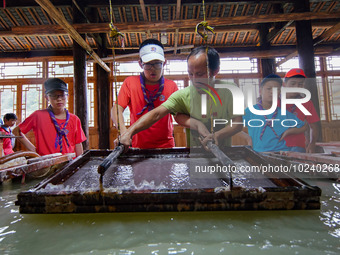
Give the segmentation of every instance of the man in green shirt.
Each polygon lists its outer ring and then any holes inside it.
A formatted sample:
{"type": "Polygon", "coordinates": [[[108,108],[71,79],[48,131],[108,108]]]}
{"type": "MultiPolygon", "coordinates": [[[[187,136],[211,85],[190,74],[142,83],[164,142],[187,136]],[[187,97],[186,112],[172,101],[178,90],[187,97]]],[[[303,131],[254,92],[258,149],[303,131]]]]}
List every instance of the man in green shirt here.
{"type": "Polygon", "coordinates": [[[202,46],[192,50],[187,59],[189,79],[191,84],[187,88],[177,91],[170,96],[166,102],[146,114],[136,122],[125,132],[121,136],[120,143],[129,148],[132,136],[141,131],[148,128],[163,117],[169,113],[173,114],[177,123],[187,128],[187,139],[190,136],[189,131],[196,131],[196,135],[190,139],[190,146],[198,145],[198,139],[205,146],[208,140],[214,140],[216,144],[226,145],[231,146],[231,136],[242,130],[242,116],[233,116],[233,100],[231,92],[227,89],[214,89],[215,85],[222,82],[214,79],[218,73],[220,68],[220,58],[218,53],[214,48],[202,46]],[[211,94],[216,94],[219,100],[210,99],[214,97],[206,96],[206,113],[202,115],[202,98],[205,93],[211,94]],[[213,129],[212,119],[223,119],[228,125],[218,125],[213,129]],[[230,121],[240,124],[229,125],[230,121]]]}

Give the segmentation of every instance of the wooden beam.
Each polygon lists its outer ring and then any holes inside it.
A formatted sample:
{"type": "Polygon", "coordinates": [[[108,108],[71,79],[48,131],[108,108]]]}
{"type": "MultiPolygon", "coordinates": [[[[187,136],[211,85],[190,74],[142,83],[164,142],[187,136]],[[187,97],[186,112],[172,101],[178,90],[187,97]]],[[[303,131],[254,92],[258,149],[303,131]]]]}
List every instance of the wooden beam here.
{"type": "Polygon", "coordinates": [[[178,30],[180,29],[176,29],[175,33],[174,42],[174,55],[178,54],[177,53],[177,51],[178,45],[179,35],[178,30]]]}
{"type": "Polygon", "coordinates": [[[179,20],[180,18],[181,3],[181,0],[177,0],[176,11],[176,19],[179,20]]]}
{"type": "MultiPolygon", "coordinates": [[[[26,36],[38,36],[59,35],[68,34],[61,26],[57,25],[39,25],[37,26],[22,26],[14,27],[9,30],[4,31],[0,31],[0,36],[3,37],[26,36]]],[[[93,23],[89,24],[72,24],[73,28],[80,34],[87,33],[87,34],[91,33],[95,34],[98,33],[109,33],[109,28],[108,23],[93,23]]],[[[237,25],[235,26],[222,26],[216,27],[214,31],[217,33],[229,32],[247,32],[256,31],[256,25],[237,25]]],[[[151,33],[151,29],[142,30],[138,28],[127,31],[126,29],[124,32],[127,33],[138,33],[147,31],[147,33],[151,33]]],[[[194,33],[194,28],[187,28],[181,29],[180,27],[179,33],[194,33]]],[[[152,32],[156,33],[159,32],[172,31],[175,29],[168,29],[164,27],[158,30],[152,29],[152,32]]],[[[324,26],[327,28],[328,26],[324,26]]]]}
{"type": "Polygon", "coordinates": [[[338,23],[334,26],[323,33],[319,36],[313,40],[313,45],[315,46],[320,43],[327,39],[328,38],[332,36],[332,35],[340,30],[340,22],[338,23]]]}
{"type": "MultiPolygon", "coordinates": [[[[229,27],[237,29],[239,28],[234,25],[242,25],[246,24],[250,26],[255,26],[252,24],[278,22],[287,22],[293,20],[303,20],[326,19],[338,18],[340,16],[340,12],[334,13],[317,13],[308,12],[304,13],[271,14],[267,15],[246,16],[230,17],[217,17],[208,19],[209,24],[215,27],[215,31],[218,31],[219,27],[222,29],[226,29],[229,27]]],[[[155,22],[139,22],[137,25],[135,22],[125,23],[119,23],[115,24],[122,33],[135,32],[155,31],[174,30],[179,27],[181,32],[184,29],[192,29],[202,20],[198,19],[190,19],[186,20],[178,20],[155,22]]],[[[5,37],[3,36],[34,35],[66,34],[62,26],[55,25],[42,25],[40,26],[16,26],[7,31],[0,31],[0,36],[5,37]]],[[[108,23],[92,23],[90,24],[74,24],[73,27],[80,33],[109,33],[109,28],[108,23]]]]}
{"type": "Polygon", "coordinates": [[[290,21],[289,21],[283,25],[275,28],[268,33],[267,37],[267,41],[270,42],[278,35],[280,34],[295,21],[292,20],[290,21]]]}
{"type": "MultiPolygon", "coordinates": [[[[6,0],[6,7],[13,7],[17,8],[24,7],[33,7],[37,6],[34,0],[6,0]]],[[[81,0],[82,4],[87,7],[108,7],[108,0],[81,0]]],[[[298,0],[246,0],[241,3],[249,2],[248,3],[258,4],[259,2],[272,4],[275,3],[291,3],[298,0]]],[[[115,0],[111,2],[113,6],[130,5],[136,5],[136,1],[119,0],[115,0]]],[[[70,6],[70,0],[54,0],[55,6],[70,6]]],[[[148,0],[148,5],[157,5],[162,4],[162,1],[156,0],[148,0]]],[[[195,4],[200,4],[203,2],[200,0],[186,0],[186,3],[195,4]]],[[[221,2],[223,1],[210,0],[206,0],[204,3],[209,4],[217,2],[221,2]]],[[[228,0],[229,3],[242,2],[239,0],[228,0]]],[[[311,3],[316,2],[320,2],[320,0],[310,0],[311,3]]],[[[163,1],[166,3],[171,3],[174,1],[163,1]]]]}
{"type": "Polygon", "coordinates": [[[144,2],[144,0],[139,0],[141,9],[142,11],[144,21],[147,21],[147,14],[144,2]]]}
{"type": "MultiPolygon", "coordinates": [[[[283,48],[277,49],[273,48],[269,50],[252,50],[248,51],[238,48],[238,50],[230,52],[223,52],[217,48],[220,54],[220,58],[241,58],[245,57],[254,58],[271,58],[280,57],[291,54],[297,57],[297,52],[294,48],[288,49],[281,49],[283,48]]],[[[163,50],[166,54],[166,58],[169,60],[174,59],[178,60],[182,59],[185,60],[189,52],[185,54],[182,53],[175,56],[173,53],[168,54],[167,52],[170,52],[174,50],[174,47],[170,47],[163,50]]],[[[115,56],[116,61],[134,61],[138,58],[139,54],[138,52],[134,53],[119,55],[115,56]]],[[[315,48],[315,55],[325,55],[329,54],[333,51],[333,47],[325,46],[315,48]]],[[[189,49],[195,47],[192,45],[185,46],[181,46],[177,48],[177,50],[184,49],[189,49]]],[[[112,62],[112,57],[108,57],[101,59],[107,63],[112,62]]],[[[70,66],[70,64],[60,64],[59,67],[65,67],[70,66]]],[[[89,58],[88,62],[93,62],[95,61],[89,58]]]]}
{"type": "MultiPolygon", "coordinates": [[[[0,37],[26,36],[41,36],[56,35],[54,34],[60,35],[67,34],[61,26],[57,25],[38,25],[36,26],[20,26],[9,28],[5,30],[0,31],[0,37]]],[[[75,24],[71,25],[76,29],[76,31],[81,34],[86,33],[109,33],[108,23],[99,23],[93,22],[90,24],[75,24]]],[[[236,32],[250,32],[257,31],[257,24],[247,24],[245,25],[234,25],[218,26],[213,30],[217,33],[236,32]]],[[[334,22],[318,22],[313,24],[313,29],[320,29],[318,28],[326,29],[332,27],[334,24],[334,22]]],[[[179,28],[179,33],[193,33],[194,29],[192,28],[179,28]]],[[[152,32],[156,33],[168,31],[167,32],[173,31],[174,29],[163,28],[158,30],[154,29],[153,28],[152,32]]],[[[131,33],[146,32],[137,27],[135,30],[123,31],[126,33],[131,33]]],[[[291,25],[284,28],[291,28],[295,29],[295,26],[291,25]]],[[[147,29],[148,33],[151,33],[151,29],[147,29]]]]}
{"type": "MultiPolygon", "coordinates": [[[[314,54],[317,55],[327,55],[333,52],[333,47],[315,47],[314,50],[314,54]]],[[[283,54],[283,55],[287,55],[285,58],[275,64],[277,66],[281,65],[291,59],[299,55],[297,50],[293,50],[288,54],[283,54]]],[[[277,53],[281,52],[282,53],[287,52],[287,50],[281,51],[283,50],[276,51],[277,53]]],[[[276,54],[273,52],[269,54],[276,54]]],[[[262,55],[264,55],[263,52],[262,55]]],[[[282,54],[280,55],[282,56],[282,54]]],[[[275,57],[274,55],[273,57],[275,57]]]]}
{"type": "MultiPolygon", "coordinates": [[[[277,57],[282,57],[288,55],[296,50],[294,46],[272,46],[270,50],[258,50],[258,47],[252,47],[249,46],[245,47],[241,47],[223,48],[215,47],[220,54],[220,57],[229,57],[227,58],[236,57],[262,58],[277,57]]],[[[66,50],[54,50],[49,50],[24,52],[0,52],[0,62],[16,62],[20,59],[25,59],[25,61],[41,61],[41,59],[53,59],[53,61],[68,61],[70,56],[72,56],[72,51],[66,50]]],[[[117,50],[116,60],[118,59],[123,62],[132,60],[136,61],[138,54],[138,47],[128,49],[136,51],[135,53],[126,54],[127,49],[121,50],[117,50]]],[[[315,46],[315,55],[319,56],[340,55],[340,53],[336,54],[334,50],[334,46],[315,46]]],[[[188,53],[180,53],[175,56],[171,53],[167,53],[167,49],[173,52],[173,48],[165,48],[166,56],[167,59],[185,60],[188,53]]],[[[333,76],[340,76],[340,71],[332,71],[334,72],[333,76]]],[[[190,44],[185,46],[179,46],[178,49],[185,49],[182,47],[190,47],[190,44]]],[[[105,57],[103,60],[109,62],[105,57]]],[[[86,61],[95,61],[90,59],[86,61]]],[[[0,85],[2,81],[0,78],[0,85]]],[[[195,47],[192,44],[191,47],[195,47]]]]}
{"type": "Polygon", "coordinates": [[[296,49],[295,51],[291,53],[283,59],[275,64],[277,66],[279,66],[291,59],[297,56],[298,55],[298,51],[296,49]]]}
{"type": "MultiPolygon", "coordinates": [[[[115,56],[115,60],[128,58],[139,57],[139,53],[137,52],[135,53],[133,53],[121,55],[117,55],[115,56]]],[[[180,49],[189,49],[194,48],[194,45],[187,45],[185,46],[177,47],[177,49],[175,47],[171,47],[164,49],[164,52],[174,51],[176,49],[176,50],[180,49]]],[[[106,57],[101,59],[107,63],[113,62],[113,58],[111,57],[106,57]]],[[[73,64],[60,64],[59,67],[65,67],[70,66],[73,64]]],[[[94,62],[94,60],[89,59],[87,62],[92,63],[90,62],[94,62]]]]}
{"type": "Polygon", "coordinates": [[[78,9],[79,13],[81,13],[81,15],[85,18],[87,23],[92,23],[90,21],[80,7],[76,1],[77,0],[72,0],[72,2],[77,9],[78,9]]]}
{"type": "Polygon", "coordinates": [[[37,3],[55,20],[60,26],[64,28],[77,43],[86,50],[91,57],[96,60],[96,61],[102,68],[108,72],[112,71],[110,69],[99,57],[86,42],[74,28],[69,24],[65,18],[54,6],[49,0],[36,0],[37,3]]]}

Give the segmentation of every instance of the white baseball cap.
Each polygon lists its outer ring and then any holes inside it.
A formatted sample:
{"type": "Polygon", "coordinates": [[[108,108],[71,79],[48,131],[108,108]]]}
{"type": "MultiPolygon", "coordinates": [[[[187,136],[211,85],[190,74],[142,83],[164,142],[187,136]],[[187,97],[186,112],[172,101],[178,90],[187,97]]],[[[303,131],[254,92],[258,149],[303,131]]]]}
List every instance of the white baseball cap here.
{"type": "Polygon", "coordinates": [[[142,62],[146,63],[151,61],[154,60],[159,60],[165,63],[164,52],[161,46],[154,44],[148,44],[141,48],[139,53],[140,57],[142,60],[142,62]]]}

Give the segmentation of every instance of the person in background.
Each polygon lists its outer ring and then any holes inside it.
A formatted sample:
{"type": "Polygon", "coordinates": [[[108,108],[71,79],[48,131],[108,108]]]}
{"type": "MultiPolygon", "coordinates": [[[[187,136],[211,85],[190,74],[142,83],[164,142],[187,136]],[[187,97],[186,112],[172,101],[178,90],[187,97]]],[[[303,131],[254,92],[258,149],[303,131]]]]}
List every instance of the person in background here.
{"type": "MultiPolygon", "coordinates": [[[[253,149],[258,152],[281,151],[288,151],[290,150],[284,139],[286,136],[294,134],[303,133],[306,129],[305,123],[299,119],[293,114],[287,111],[286,115],[282,115],[280,107],[276,107],[276,110],[272,113],[268,115],[259,115],[252,113],[248,107],[245,111],[243,118],[248,128],[248,134],[242,132],[243,136],[248,136],[247,140],[249,145],[252,145],[253,149]],[[287,120],[283,126],[282,124],[282,120],[287,120]],[[296,123],[296,127],[286,127],[288,126],[292,126],[296,123]],[[259,124],[261,121],[262,125],[259,124]],[[292,120],[294,121],[287,121],[292,120]]],[[[253,106],[256,110],[267,110],[271,108],[273,104],[273,88],[277,88],[278,92],[276,96],[278,97],[282,84],[282,80],[278,75],[272,74],[263,79],[260,85],[260,97],[257,104],[253,106]]]]}
{"type": "MultiPolygon", "coordinates": [[[[4,123],[0,126],[0,133],[6,135],[13,135],[11,128],[12,127],[16,124],[17,118],[17,116],[13,113],[6,113],[3,118],[4,119],[4,123]]],[[[15,138],[3,138],[3,147],[4,155],[6,155],[10,154],[14,152],[13,149],[15,145],[15,138]]]]}
{"type": "Polygon", "coordinates": [[[242,122],[242,116],[233,116],[233,100],[231,92],[227,89],[216,89],[223,103],[223,107],[214,104],[211,100],[207,99],[207,113],[204,117],[201,112],[201,95],[210,88],[205,84],[207,84],[213,87],[222,81],[215,80],[215,76],[218,74],[220,67],[220,58],[218,53],[214,48],[202,46],[192,50],[187,59],[190,84],[191,85],[172,94],[167,101],[142,117],[127,130],[122,136],[120,141],[127,149],[130,144],[130,139],[139,132],[148,128],[163,117],[170,113],[174,115],[177,123],[187,128],[187,138],[191,146],[200,145],[200,141],[204,147],[208,141],[213,139],[216,144],[225,145],[231,145],[231,136],[238,132],[242,129],[242,125],[220,125],[218,130],[211,131],[211,118],[230,120],[237,122],[242,122]],[[191,131],[197,131],[191,134],[192,137],[189,139],[191,131]]]}
{"type": "MultiPolygon", "coordinates": [[[[153,109],[165,102],[172,93],[178,90],[177,85],[172,81],[164,78],[163,74],[166,61],[164,57],[164,49],[162,43],[155,39],[147,39],[140,44],[139,53],[140,57],[139,64],[143,71],[139,76],[133,76],[126,78],[119,92],[118,99],[118,119],[117,117],[117,106],[115,103],[111,110],[111,117],[117,129],[119,120],[120,133],[123,135],[126,131],[123,113],[126,107],[129,107],[130,113],[130,125],[134,124],[140,118],[153,109]]],[[[156,123],[149,128],[135,135],[132,140],[132,147],[144,149],[153,148],[170,148],[175,146],[173,134],[173,121],[170,114],[166,114],[156,123]]]]}
{"type": "MultiPolygon", "coordinates": [[[[316,152],[315,151],[315,145],[320,133],[319,126],[320,119],[311,100],[310,100],[302,105],[312,114],[310,115],[305,115],[299,108],[294,105],[287,105],[287,110],[296,115],[299,119],[308,123],[310,132],[309,131],[310,137],[307,141],[304,133],[294,134],[296,135],[290,135],[285,137],[286,144],[290,149],[292,151],[312,153],[316,152]]],[[[286,73],[284,78],[283,87],[290,87],[303,88],[306,76],[303,70],[299,68],[295,68],[290,70],[286,73]]],[[[287,93],[287,98],[300,98],[300,93],[287,93]]]]}
{"type": "Polygon", "coordinates": [[[67,84],[59,78],[52,78],[44,81],[45,96],[50,104],[47,109],[36,111],[29,116],[12,131],[16,136],[20,135],[24,137],[17,139],[24,144],[27,149],[37,152],[40,155],[44,155],[56,153],[60,153],[64,154],[69,153],[74,153],[79,157],[83,152],[82,142],[86,140],[86,137],[82,129],[80,120],[77,116],[71,113],[65,108],[68,94],[67,84]],[[32,129],[35,135],[36,147],[31,143],[24,134],[28,133],[32,129]]]}

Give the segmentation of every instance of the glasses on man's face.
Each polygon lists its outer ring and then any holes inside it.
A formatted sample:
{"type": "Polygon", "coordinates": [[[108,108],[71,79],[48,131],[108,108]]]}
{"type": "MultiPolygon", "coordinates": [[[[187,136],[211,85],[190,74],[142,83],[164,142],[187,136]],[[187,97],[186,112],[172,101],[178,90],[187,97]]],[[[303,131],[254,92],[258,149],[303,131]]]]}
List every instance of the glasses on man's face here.
{"type": "Polygon", "coordinates": [[[143,63],[143,66],[144,70],[150,70],[153,66],[154,68],[154,69],[158,70],[162,69],[163,63],[164,62],[158,62],[154,63],[143,63]]]}
{"type": "Polygon", "coordinates": [[[65,99],[66,99],[67,95],[68,94],[59,94],[61,95],[54,94],[50,94],[48,95],[51,99],[56,100],[60,99],[58,98],[65,99]]]}

